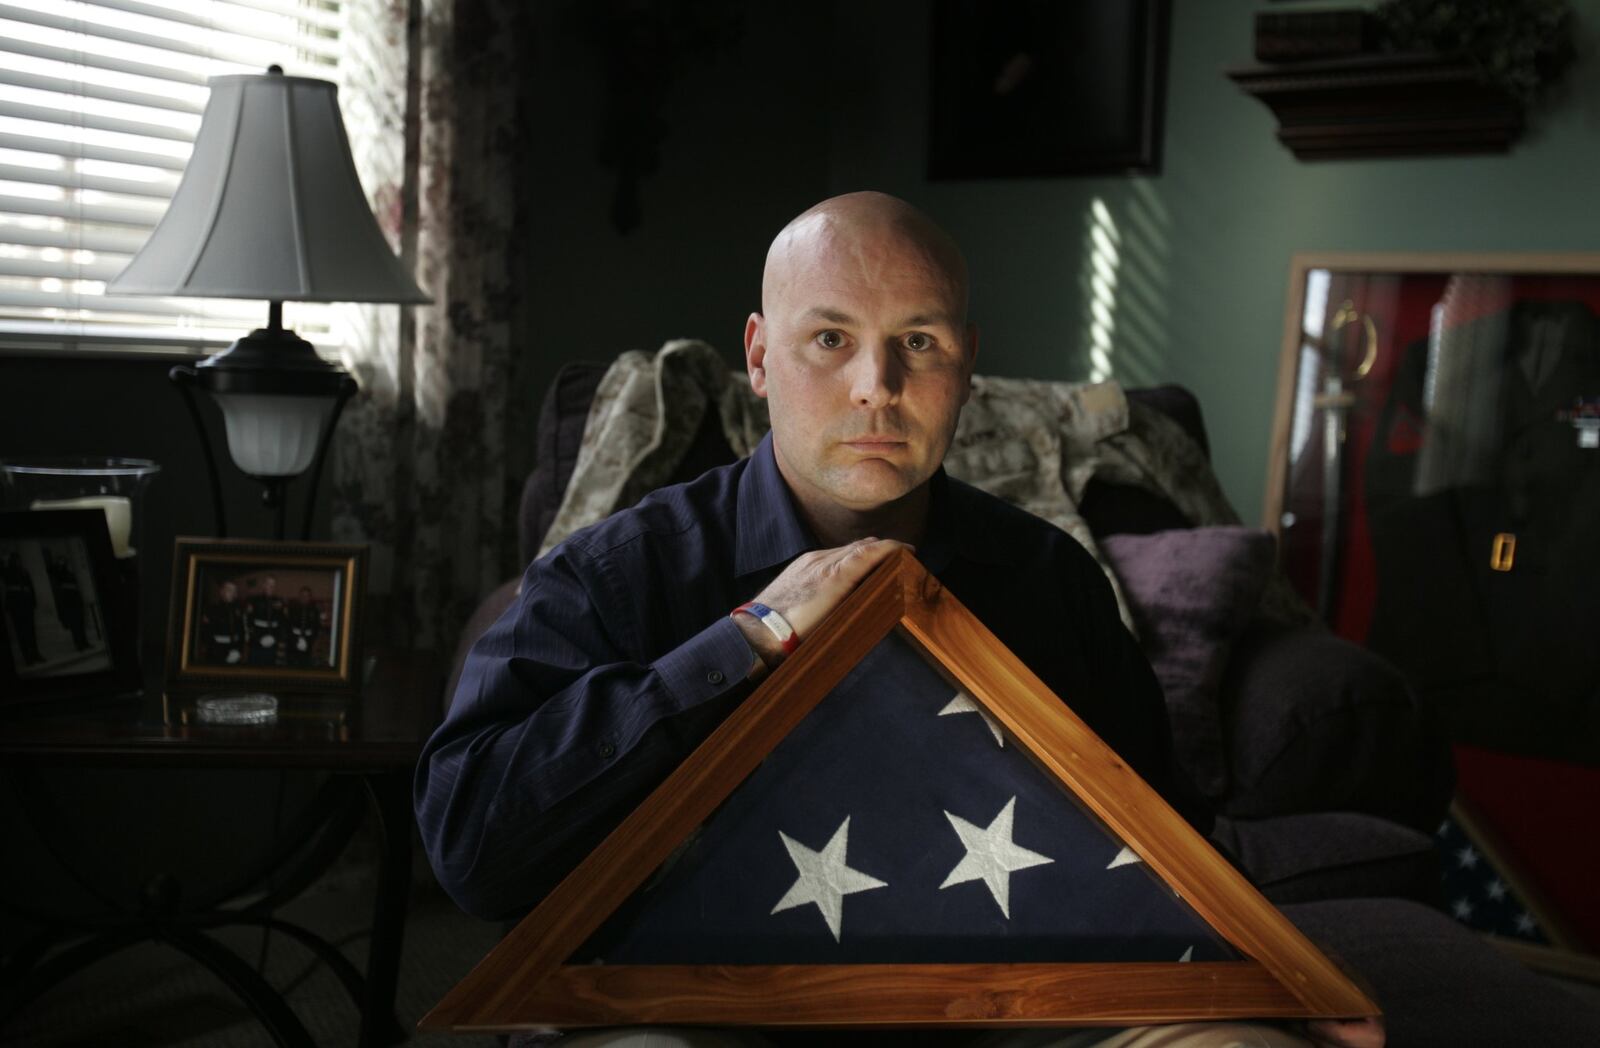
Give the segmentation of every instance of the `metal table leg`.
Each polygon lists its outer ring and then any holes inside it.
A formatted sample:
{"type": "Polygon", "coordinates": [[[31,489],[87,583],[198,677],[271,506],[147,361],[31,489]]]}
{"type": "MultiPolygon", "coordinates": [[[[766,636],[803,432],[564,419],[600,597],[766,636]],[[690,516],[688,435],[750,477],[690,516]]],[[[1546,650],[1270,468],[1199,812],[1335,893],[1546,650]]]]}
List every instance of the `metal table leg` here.
{"type": "Polygon", "coordinates": [[[409,775],[401,771],[368,774],[363,777],[379,830],[381,858],[374,905],[359,1042],[362,1048],[379,1048],[405,1040],[408,1036],[396,1018],[394,1006],[410,885],[412,854],[411,844],[412,812],[409,775]]]}

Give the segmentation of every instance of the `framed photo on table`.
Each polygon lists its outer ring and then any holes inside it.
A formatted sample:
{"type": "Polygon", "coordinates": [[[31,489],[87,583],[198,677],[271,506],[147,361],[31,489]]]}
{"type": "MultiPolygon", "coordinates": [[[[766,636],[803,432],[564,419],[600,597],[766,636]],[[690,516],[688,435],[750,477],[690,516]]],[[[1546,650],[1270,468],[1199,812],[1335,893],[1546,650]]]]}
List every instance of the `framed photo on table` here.
{"type": "Polygon", "coordinates": [[[184,690],[354,691],[359,687],[361,613],[366,582],[366,547],[325,543],[177,538],[169,629],[167,687],[184,690]]]}
{"type": "Polygon", "coordinates": [[[0,646],[0,702],[80,695],[108,695],[136,690],[140,684],[134,623],[125,615],[127,586],[119,562],[114,558],[104,511],[97,509],[19,511],[0,513],[0,616],[3,620],[3,642],[0,646]]]}

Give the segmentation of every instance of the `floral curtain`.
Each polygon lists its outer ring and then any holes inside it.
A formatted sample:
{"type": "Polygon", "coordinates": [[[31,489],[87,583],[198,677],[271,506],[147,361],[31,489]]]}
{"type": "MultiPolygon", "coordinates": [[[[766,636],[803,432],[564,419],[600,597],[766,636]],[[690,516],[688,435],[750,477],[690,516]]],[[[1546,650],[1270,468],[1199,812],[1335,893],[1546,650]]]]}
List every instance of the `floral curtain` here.
{"type": "Polygon", "coordinates": [[[524,5],[518,0],[345,0],[346,26],[341,101],[356,161],[380,224],[433,301],[431,307],[350,307],[345,362],[362,386],[340,423],[330,459],[334,539],[372,545],[368,628],[386,644],[448,650],[479,599],[515,569],[515,494],[521,482],[506,471],[507,400],[513,353],[510,314],[518,102],[515,50],[524,38],[524,5]]]}

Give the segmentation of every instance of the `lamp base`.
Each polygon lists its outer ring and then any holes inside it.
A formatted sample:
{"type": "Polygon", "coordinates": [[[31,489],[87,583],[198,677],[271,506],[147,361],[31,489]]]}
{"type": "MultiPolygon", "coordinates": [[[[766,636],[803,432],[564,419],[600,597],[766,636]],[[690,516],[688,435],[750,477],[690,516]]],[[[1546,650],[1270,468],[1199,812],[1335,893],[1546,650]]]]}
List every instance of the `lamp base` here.
{"type": "Polygon", "coordinates": [[[219,479],[204,425],[189,389],[196,386],[210,393],[223,414],[230,454],[238,467],[263,485],[263,504],[275,513],[277,538],[283,539],[286,527],[285,487],[289,478],[311,468],[302,537],[309,537],[316,492],[328,443],[346,400],[358,390],[356,380],[343,368],[319,357],[310,343],[282,326],[282,302],[270,302],[269,325],[235,341],[228,349],[191,367],[177,366],[168,374],[182,391],[201,440],[211,481],[219,534],[226,532],[219,479]]]}

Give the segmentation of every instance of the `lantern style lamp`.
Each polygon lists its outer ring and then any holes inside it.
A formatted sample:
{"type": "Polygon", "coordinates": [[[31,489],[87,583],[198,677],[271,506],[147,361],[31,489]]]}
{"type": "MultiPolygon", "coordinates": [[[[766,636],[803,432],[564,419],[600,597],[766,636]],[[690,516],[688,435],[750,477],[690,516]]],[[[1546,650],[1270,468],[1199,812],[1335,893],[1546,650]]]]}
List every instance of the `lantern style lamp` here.
{"type": "Polygon", "coordinates": [[[362,192],[331,81],[286,76],[274,65],[266,75],[215,76],[189,162],[166,213],[138,253],[107,287],[113,293],[267,299],[268,323],[193,367],[179,366],[170,371],[198,427],[212,485],[219,535],[227,532],[215,462],[191,389],[208,392],[222,411],[230,456],[238,468],[264,485],[263,502],[277,513],[277,538],[284,538],[287,482],[312,467],[302,538],[309,537],[316,488],[329,438],[357,382],[341,366],[321,359],[309,343],[281,325],[283,301],[425,304],[429,301],[385,241],[362,192]]]}

